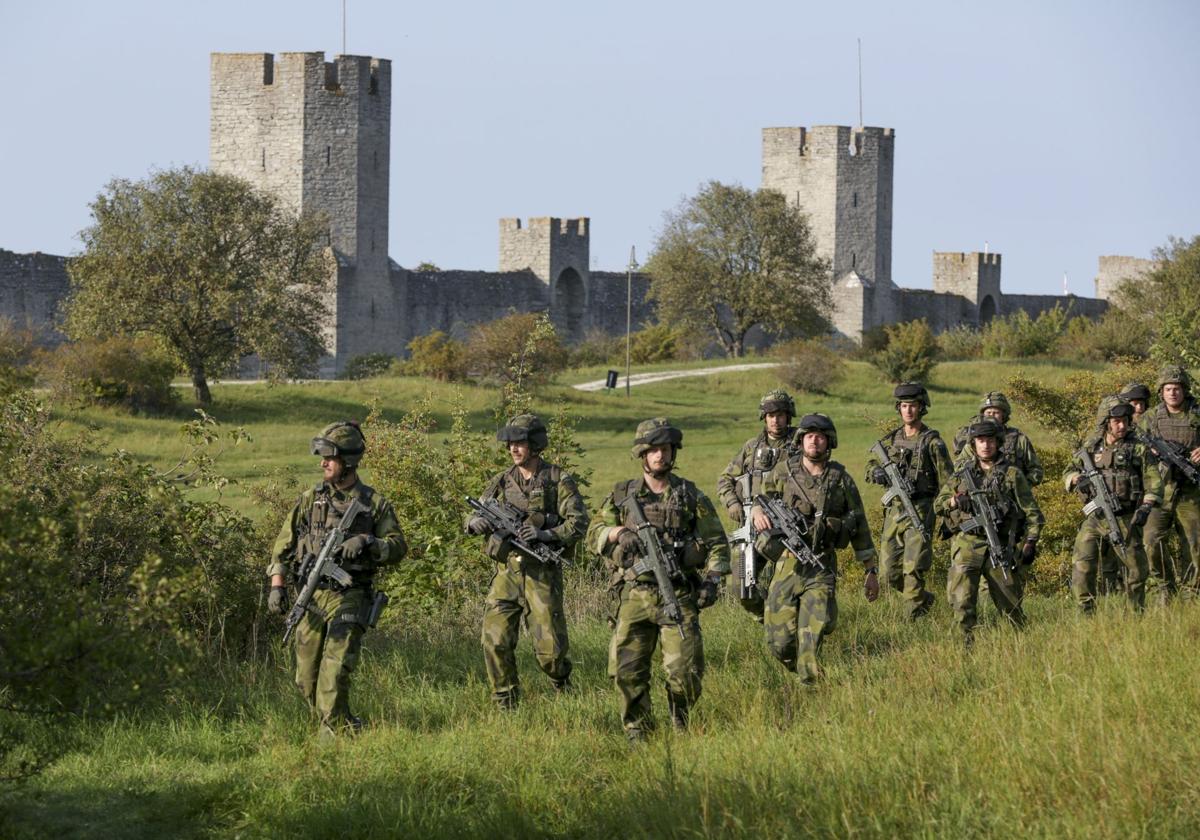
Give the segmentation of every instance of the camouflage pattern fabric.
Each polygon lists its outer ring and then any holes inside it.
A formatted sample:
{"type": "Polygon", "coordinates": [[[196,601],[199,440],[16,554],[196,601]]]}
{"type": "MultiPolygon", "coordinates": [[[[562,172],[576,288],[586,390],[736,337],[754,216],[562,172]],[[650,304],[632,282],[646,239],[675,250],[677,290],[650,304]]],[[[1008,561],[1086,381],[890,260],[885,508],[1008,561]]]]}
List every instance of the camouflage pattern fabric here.
{"type": "MultiPolygon", "coordinates": [[[[1031,486],[1039,486],[1044,479],[1044,469],[1028,436],[1015,427],[1002,424],[1002,437],[999,442],[1000,454],[1012,465],[1020,469],[1031,486]]],[[[953,444],[955,464],[974,457],[967,434],[967,429],[983,417],[978,414],[956,432],[953,444]]]]}
{"type": "Polygon", "coordinates": [[[352,718],[348,702],[351,675],[357,664],[371,600],[370,590],[356,587],[342,592],[321,589],[315,593],[312,603],[324,615],[324,619],[309,611],[297,626],[295,637],[296,670],[295,682],[302,695],[317,715],[323,727],[335,732],[349,726],[352,718]]]}
{"type": "MultiPolygon", "coordinates": [[[[1200,559],[1200,488],[1162,464],[1160,472],[1164,479],[1163,504],[1152,511],[1144,529],[1144,542],[1150,563],[1149,589],[1157,602],[1164,603],[1176,589],[1187,599],[1200,598],[1197,564],[1200,559]],[[1168,537],[1173,529],[1178,537],[1179,553],[1176,557],[1169,552],[1168,537]]],[[[1200,404],[1189,395],[1178,412],[1170,412],[1164,402],[1143,415],[1145,427],[1150,433],[1181,445],[1189,451],[1200,445],[1200,404]]]]}
{"type": "Polygon", "coordinates": [[[819,675],[817,655],[824,638],[835,629],[837,615],[836,578],[833,566],[827,563],[828,572],[812,566],[801,565],[792,553],[786,552],[775,565],[766,602],[764,625],[768,651],[790,671],[797,674],[803,684],[812,685],[819,675]]]}
{"type": "MultiPolygon", "coordinates": [[[[1098,567],[1102,568],[1107,558],[1117,562],[1119,557],[1108,541],[1108,530],[1101,514],[1088,516],[1081,525],[1073,546],[1071,588],[1080,609],[1086,613],[1093,612],[1096,604],[1098,567]]],[[[1144,607],[1148,564],[1142,541],[1142,528],[1132,526],[1133,511],[1118,517],[1127,541],[1123,562],[1124,566],[1123,585],[1132,606],[1139,611],[1144,607]]]]}

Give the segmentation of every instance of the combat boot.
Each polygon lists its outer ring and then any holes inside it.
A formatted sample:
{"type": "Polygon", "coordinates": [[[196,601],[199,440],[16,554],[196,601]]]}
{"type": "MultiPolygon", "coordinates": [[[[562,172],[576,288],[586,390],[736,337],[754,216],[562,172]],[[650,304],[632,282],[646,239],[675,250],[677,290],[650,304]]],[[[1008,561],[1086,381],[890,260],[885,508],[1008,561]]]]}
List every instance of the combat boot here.
{"type": "Polygon", "coordinates": [[[690,711],[687,701],[668,693],[668,704],[673,728],[677,731],[686,731],[689,726],[689,719],[690,711]]]}
{"type": "Polygon", "coordinates": [[[496,693],[492,696],[497,708],[503,711],[514,711],[518,708],[519,702],[519,689],[515,688],[509,691],[496,693]]]}
{"type": "Polygon", "coordinates": [[[937,599],[933,592],[926,591],[920,604],[913,608],[909,616],[909,621],[915,621],[928,613],[937,599]]]}
{"type": "Polygon", "coordinates": [[[556,695],[560,696],[565,695],[572,694],[574,689],[569,677],[565,677],[560,680],[553,680],[553,685],[556,695]]]}

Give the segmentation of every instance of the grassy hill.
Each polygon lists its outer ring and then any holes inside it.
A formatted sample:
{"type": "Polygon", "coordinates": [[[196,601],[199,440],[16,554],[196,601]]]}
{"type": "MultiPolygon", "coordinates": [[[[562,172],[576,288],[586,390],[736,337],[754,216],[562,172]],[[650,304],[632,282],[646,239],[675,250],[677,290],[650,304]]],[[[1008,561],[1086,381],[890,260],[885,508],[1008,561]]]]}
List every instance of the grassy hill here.
{"type": "MultiPolygon", "coordinates": [[[[631,750],[620,732],[616,694],[605,674],[608,639],[597,582],[575,570],[567,589],[576,692],[556,698],[523,642],[518,656],[526,695],[520,710],[506,715],[491,708],[478,643],[478,614],[394,615],[368,637],[352,700],[371,725],[361,738],[320,746],[279,649],[255,662],[216,664],[214,676],[107,723],[80,722],[67,733],[68,753],[28,783],[0,790],[0,836],[218,837],[794,837],[1180,837],[1200,835],[1200,740],[1194,735],[1200,703],[1191,666],[1200,634],[1200,611],[1188,603],[1131,616],[1118,599],[1106,599],[1094,619],[1081,619],[1063,596],[1029,598],[1030,627],[1021,634],[999,624],[988,607],[975,649],[963,652],[937,579],[938,602],[926,621],[910,625],[892,594],[869,606],[855,586],[841,588],[838,626],[823,652],[827,677],[816,691],[801,691],[765,650],[760,627],[728,600],[704,613],[707,674],[691,733],[660,732],[649,744],[631,750]]],[[[668,415],[686,431],[678,469],[709,491],[732,452],[758,429],[757,399],[778,382],[770,370],[642,385],[631,395],[582,394],[561,383],[545,390],[539,406],[566,399],[581,417],[579,432],[593,476],[592,501],[637,466],[628,458],[633,426],[647,416],[668,415]]],[[[461,398],[479,430],[490,429],[494,391],[391,379],[298,386],[217,386],[214,412],[224,423],[247,426],[256,440],[224,456],[223,468],[239,480],[226,498],[252,514],[249,485],[274,471],[317,477],[307,440],[331,419],[362,416],[372,399],[393,419],[428,391],[443,408],[461,398]]],[[[838,456],[858,476],[877,421],[891,416],[890,386],[856,362],[834,395],[800,398],[801,411],[827,411],[840,428],[838,456]]],[[[165,467],[175,458],[179,419],[149,419],[86,410],[61,419],[165,467]]],[[[1016,371],[1010,363],[940,365],[932,389],[931,424],[949,434],[974,411],[978,396],[1016,371]]],[[[1021,363],[1045,381],[1059,381],[1075,368],[1059,364],[1021,363]]],[[[666,721],[660,671],[652,697],[661,723],[666,721]]],[[[1013,421],[1038,439],[1040,430],[1017,415],[1013,421]]],[[[878,490],[867,485],[868,504],[877,504],[878,490]]]]}

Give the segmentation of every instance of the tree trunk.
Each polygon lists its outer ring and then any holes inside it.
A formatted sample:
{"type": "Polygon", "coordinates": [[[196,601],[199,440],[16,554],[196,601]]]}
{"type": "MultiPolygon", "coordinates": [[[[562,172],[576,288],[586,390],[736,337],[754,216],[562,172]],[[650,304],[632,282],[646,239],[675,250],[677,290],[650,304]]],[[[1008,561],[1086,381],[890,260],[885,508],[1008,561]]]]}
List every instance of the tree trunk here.
{"type": "Polygon", "coordinates": [[[194,395],[195,399],[203,405],[209,405],[213,402],[206,378],[205,372],[203,367],[195,364],[192,368],[191,373],[194,395]]]}

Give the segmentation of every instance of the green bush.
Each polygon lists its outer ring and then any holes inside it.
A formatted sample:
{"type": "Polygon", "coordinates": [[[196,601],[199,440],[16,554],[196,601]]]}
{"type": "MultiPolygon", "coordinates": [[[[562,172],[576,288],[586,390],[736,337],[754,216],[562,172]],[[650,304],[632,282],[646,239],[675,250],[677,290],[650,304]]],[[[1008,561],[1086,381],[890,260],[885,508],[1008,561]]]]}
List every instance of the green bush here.
{"type": "Polygon", "coordinates": [[[548,317],[543,313],[515,313],[493,321],[478,325],[473,329],[466,348],[467,363],[470,374],[485,381],[504,384],[520,380],[521,387],[546,382],[566,364],[567,354],[548,317]]]}
{"type": "Polygon", "coordinates": [[[1010,315],[995,318],[982,329],[982,355],[989,359],[1028,358],[1051,355],[1059,339],[1066,330],[1069,315],[1068,310],[1056,304],[1055,308],[1041,312],[1036,318],[1032,318],[1022,309],[1010,315]]]}
{"type": "Polygon", "coordinates": [[[939,334],[937,340],[939,355],[942,359],[955,361],[977,359],[982,353],[982,335],[978,330],[966,325],[958,325],[939,334]]]}
{"type": "Polygon", "coordinates": [[[31,364],[35,353],[36,342],[34,333],[30,330],[17,328],[11,319],[0,317],[0,397],[11,387],[26,387],[34,384],[35,372],[31,364]]]}
{"type": "Polygon", "coordinates": [[[885,348],[875,353],[871,358],[872,363],[890,382],[918,381],[927,382],[937,362],[938,345],[926,321],[922,319],[884,327],[888,341],[885,348]]]}
{"type": "Polygon", "coordinates": [[[1098,320],[1081,317],[1073,318],[1056,344],[1055,354],[1058,358],[1085,359],[1102,362],[1108,362],[1120,358],[1147,358],[1150,354],[1152,335],[1150,323],[1113,306],[1098,320]]]}
{"type": "Polygon", "coordinates": [[[387,374],[396,360],[391,354],[380,352],[375,353],[362,354],[354,356],[348,361],[339,378],[345,380],[360,380],[377,377],[387,374]]]}
{"type": "Polygon", "coordinates": [[[677,360],[682,349],[683,337],[681,331],[662,323],[646,326],[631,335],[631,359],[634,364],[647,364],[677,360]]]}
{"type": "Polygon", "coordinates": [[[624,335],[616,336],[597,330],[590,330],[582,341],[570,349],[568,367],[576,368],[618,364],[624,362],[625,346],[624,335]]]}
{"type": "Polygon", "coordinates": [[[817,339],[798,339],[776,346],[775,353],[784,361],[780,371],[781,380],[791,389],[807,393],[824,394],[845,376],[845,363],[841,355],[817,339]]]}
{"type": "Polygon", "coordinates": [[[414,338],[408,343],[409,357],[406,361],[395,363],[392,369],[407,375],[423,376],[442,381],[462,381],[466,379],[467,369],[466,347],[462,342],[452,338],[439,329],[425,335],[414,338]]]}
{"type": "Polygon", "coordinates": [[[175,367],[170,357],[154,340],[147,338],[112,337],[100,340],[87,340],[63,344],[53,350],[42,353],[38,361],[39,372],[57,397],[78,405],[89,404],[117,406],[136,412],[163,412],[175,407],[179,401],[179,393],[170,386],[175,373],[175,367]]]}

